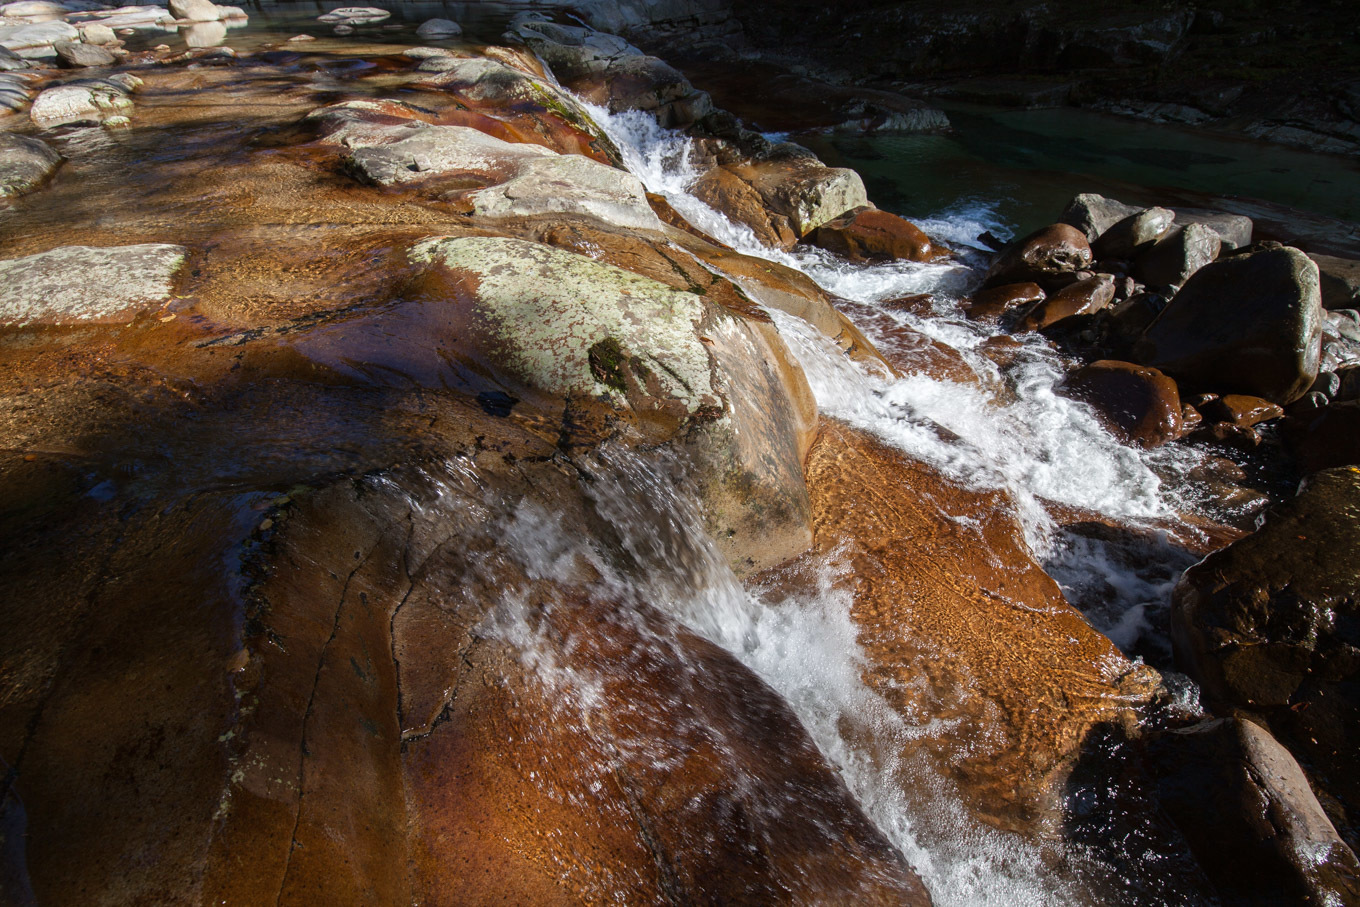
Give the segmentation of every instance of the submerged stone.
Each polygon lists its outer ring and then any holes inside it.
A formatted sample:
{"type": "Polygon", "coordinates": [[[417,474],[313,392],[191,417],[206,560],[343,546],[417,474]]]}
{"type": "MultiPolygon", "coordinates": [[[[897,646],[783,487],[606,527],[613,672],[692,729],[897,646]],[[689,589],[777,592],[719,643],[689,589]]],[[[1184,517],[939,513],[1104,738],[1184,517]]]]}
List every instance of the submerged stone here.
{"type": "Polygon", "coordinates": [[[63,160],[61,155],[39,139],[0,131],[0,197],[20,195],[37,189],[53,174],[63,160]]]}
{"type": "Polygon", "coordinates": [[[166,244],[141,244],[112,247],[68,246],[14,260],[0,261],[0,323],[23,325],[33,323],[67,323],[79,321],[129,321],[136,311],[162,306],[171,296],[175,276],[188,254],[184,247],[166,244]]]}

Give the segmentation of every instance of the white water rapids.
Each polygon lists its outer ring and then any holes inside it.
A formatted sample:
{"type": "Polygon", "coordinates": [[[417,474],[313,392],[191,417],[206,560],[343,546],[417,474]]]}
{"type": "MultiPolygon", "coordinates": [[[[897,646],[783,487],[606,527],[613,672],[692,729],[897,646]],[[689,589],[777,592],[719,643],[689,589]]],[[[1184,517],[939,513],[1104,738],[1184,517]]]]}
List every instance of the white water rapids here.
{"type": "MultiPolygon", "coordinates": [[[[1157,476],[1158,461],[1196,456],[1187,452],[1145,453],[1117,444],[1087,408],[1053,392],[1064,374],[1056,355],[1041,340],[1027,338],[1006,374],[977,350],[988,335],[953,312],[930,318],[883,310],[877,302],[924,292],[957,298],[973,286],[977,273],[963,264],[858,266],[815,250],[786,253],[762,246],[747,228],[733,223],[688,194],[695,177],[689,139],[636,112],[614,115],[592,106],[590,112],[649,190],[664,195],[687,221],[730,247],[801,270],[847,304],[847,311],[876,343],[875,319],[894,319],[954,348],[984,378],[1014,389],[1004,404],[973,386],[919,376],[891,378],[854,363],[809,324],[777,311],[770,314],[807,375],[821,412],[839,418],[971,485],[1005,490],[1021,519],[1028,544],[1067,589],[1102,583],[1113,590],[1118,606],[1103,629],[1124,646],[1143,632],[1145,611],[1165,607],[1166,586],[1134,575],[1091,544],[1064,539],[1043,503],[1056,502],[1124,522],[1171,516],[1181,507],[1157,476]],[[958,439],[944,440],[935,426],[947,428],[958,439]]],[[[786,597],[742,586],[704,532],[698,509],[671,467],[607,453],[588,491],[601,515],[614,525],[638,564],[655,568],[625,575],[602,571],[611,588],[650,602],[734,655],[783,696],[874,823],[908,858],[940,906],[1088,903],[1120,873],[1077,844],[1036,842],[983,824],[968,814],[942,772],[925,764],[908,764],[900,755],[911,741],[938,731],[929,720],[914,725],[878,697],[860,676],[865,662],[850,615],[850,597],[832,583],[842,566],[833,555],[820,565],[823,580],[817,593],[786,597]]],[[[517,557],[550,575],[566,550],[584,552],[588,542],[554,536],[550,520],[519,518],[501,538],[517,557]]],[[[919,222],[935,236],[960,247],[984,229],[998,229],[987,211],[962,211],[919,222]]],[[[503,621],[496,632],[529,651],[535,642],[515,620],[503,621]]],[[[1155,859],[1148,857],[1139,876],[1156,876],[1155,859]]]]}

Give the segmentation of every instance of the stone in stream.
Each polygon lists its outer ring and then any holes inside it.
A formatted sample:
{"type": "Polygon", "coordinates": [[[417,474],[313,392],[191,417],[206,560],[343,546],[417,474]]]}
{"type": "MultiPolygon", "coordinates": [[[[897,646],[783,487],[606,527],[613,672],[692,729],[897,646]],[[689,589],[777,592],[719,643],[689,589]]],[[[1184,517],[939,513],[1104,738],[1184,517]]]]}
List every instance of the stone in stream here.
{"type": "Polygon", "coordinates": [[[103,47],[77,42],[56,42],[54,48],[63,65],[72,68],[106,66],[114,64],[117,58],[110,51],[103,47]]]}
{"type": "Polygon", "coordinates": [[[1276,246],[1239,252],[1196,271],[1146,331],[1133,350],[1137,361],[1164,371],[1194,389],[1208,389],[1259,396],[1283,406],[1305,393],[1319,371],[1323,322],[1316,265],[1297,249],[1276,246]]]}
{"type": "Polygon", "coordinates": [[[1246,395],[1225,394],[1203,405],[1199,409],[1206,422],[1228,422],[1245,428],[1280,418],[1284,415],[1282,408],[1276,404],[1260,398],[1246,395]]]}
{"type": "Polygon", "coordinates": [[[1180,287],[1197,271],[1217,258],[1222,244],[1218,234],[1209,227],[1201,224],[1189,224],[1182,227],[1174,227],[1161,239],[1134,260],[1133,269],[1139,280],[1151,287],[1180,287]]]}
{"type": "Polygon", "coordinates": [[[868,200],[862,178],[853,170],[842,168],[829,168],[800,148],[801,153],[730,166],[732,171],[755,189],[770,212],[787,217],[797,237],[804,237],[813,230],[851,211],[868,206],[868,200]]]}
{"type": "Polygon", "coordinates": [[[29,112],[30,118],[41,127],[48,128],[75,122],[99,122],[112,115],[124,113],[134,107],[127,88],[122,83],[109,79],[88,79],[44,89],[34,100],[29,112]]]}
{"type": "Polygon", "coordinates": [[[1232,904],[1352,903],[1360,898],[1360,865],[1327,816],[1295,758],[1265,730],[1249,720],[1230,718],[1209,720],[1159,735],[1149,746],[1147,761],[1156,780],[1159,802],[1170,815],[1224,901],[1232,904]]]}
{"type": "Polygon", "coordinates": [[[1117,222],[1104,231],[1091,246],[1097,260],[1129,260],[1149,249],[1171,229],[1175,214],[1167,208],[1155,207],[1140,211],[1117,222]]]}
{"type": "Polygon", "coordinates": [[[458,23],[447,19],[433,18],[422,23],[417,29],[417,35],[422,38],[431,39],[442,39],[456,37],[462,35],[462,28],[458,23]]]}
{"type": "Polygon", "coordinates": [[[734,222],[748,227],[762,244],[785,250],[791,249],[799,241],[786,215],[772,213],[766,206],[762,197],[751,185],[726,167],[715,167],[708,170],[690,186],[689,191],[696,198],[734,222]]]}
{"type": "Polygon", "coordinates": [[[365,126],[358,132],[349,129],[331,135],[331,139],[343,142],[351,147],[349,162],[354,171],[368,182],[386,186],[436,178],[447,174],[493,182],[508,178],[525,161],[555,155],[552,151],[538,145],[505,142],[472,128],[457,126],[428,126],[417,121],[397,126],[365,126]]]}
{"type": "Polygon", "coordinates": [[[62,156],[39,139],[6,132],[0,132],[0,197],[21,195],[39,188],[54,172],[63,160],[62,156]]]}
{"type": "Polygon", "coordinates": [[[118,44],[118,38],[115,32],[106,25],[96,22],[80,26],[81,41],[89,45],[104,46],[118,44]]]}
{"type": "Polygon", "coordinates": [[[913,224],[898,216],[875,208],[862,208],[847,213],[820,226],[807,237],[808,242],[857,262],[900,260],[919,262],[932,262],[949,256],[948,252],[934,245],[926,234],[913,224]]]}
{"type": "Polygon", "coordinates": [[[514,176],[489,188],[471,193],[469,198],[477,215],[492,218],[522,217],[549,214],[585,214],[614,225],[646,230],[660,230],[663,225],[647,201],[645,187],[636,177],[579,155],[554,155],[527,159],[522,162],[514,176]]]}
{"type": "Polygon", "coordinates": [[[176,19],[194,22],[206,22],[215,21],[222,18],[221,10],[209,0],[169,0],[168,4],[169,10],[176,19]]]}
{"type": "Polygon", "coordinates": [[[391,17],[391,12],[380,8],[362,7],[343,7],[325,13],[317,17],[317,21],[330,24],[336,24],[346,26],[366,25],[384,21],[391,17]]]}
{"type": "Polygon", "coordinates": [[[1047,289],[1051,279],[1088,267],[1093,259],[1091,247],[1084,234],[1075,228],[1064,224],[1054,224],[1034,232],[1010,244],[998,257],[989,269],[983,287],[988,288],[1014,283],[1034,282],[1047,289]]]}
{"type": "Polygon", "coordinates": [[[1079,280],[1052,293],[1032,308],[1020,321],[1017,330],[1026,331],[1037,331],[1046,329],[1074,316],[1091,314],[1107,307],[1114,298],[1115,290],[1115,280],[1110,274],[1097,274],[1079,280]]]}
{"type": "Polygon", "coordinates": [[[1313,471],[1334,467],[1360,465],[1360,400],[1353,397],[1329,402],[1320,394],[1309,394],[1317,399],[1302,399],[1291,407],[1285,435],[1294,454],[1306,470],[1313,471]],[[1297,407],[1306,407],[1300,412],[1297,407]]]}
{"type": "Polygon", "coordinates": [[[180,34],[186,45],[190,48],[212,48],[220,46],[225,41],[228,31],[227,23],[220,21],[200,21],[180,28],[180,34]]]}
{"type": "Polygon", "coordinates": [[[1084,366],[1065,380],[1059,392],[1084,401],[1091,405],[1109,429],[1122,440],[1146,448],[1154,448],[1181,437],[1185,432],[1181,402],[1175,382],[1156,370],[1121,361],[1101,360],[1084,366]]]}
{"type": "MultiPolygon", "coordinates": [[[[766,320],[740,315],[696,295],[587,258],[535,243],[491,237],[432,238],[411,249],[412,261],[428,265],[421,292],[456,302],[469,313],[458,335],[469,355],[501,375],[509,391],[522,398],[547,395],[577,409],[582,426],[630,423],[650,444],[673,441],[692,459],[691,473],[700,490],[711,531],[737,570],[759,569],[802,552],[810,541],[802,466],[816,412],[804,377],[794,369],[776,329],[766,320]]],[[[586,427],[584,441],[597,442],[586,427]]]]}
{"type": "Polygon", "coordinates": [[[79,32],[75,27],[63,21],[52,21],[11,26],[0,25],[0,47],[10,51],[23,59],[39,59],[56,57],[56,52],[53,45],[58,42],[79,40],[79,32]]]}
{"type": "Polygon", "coordinates": [[[1141,209],[1092,193],[1083,193],[1074,197],[1068,204],[1059,218],[1059,222],[1073,227],[1081,231],[1089,242],[1093,242],[1116,223],[1130,216],[1137,214],[1141,209]]]}
{"type": "Polygon", "coordinates": [[[186,248],[167,244],[139,244],[113,247],[66,246],[18,259],[0,261],[0,324],[12,324],[130,321],[137,312],[162,306],[170,300],[175,276],[185,261],[186,248]]]}
{"type": "Polygon", "coordinates": [[[1172,618],[1173,642],[1178,663],[1199,681],[1207,704],[1217,710],[1241,710],[1261,717],[1304,766],[1342,832],[1354,840],[1360,808],[1360,779],[1354,770],[1360,755],[1360,555],[1360,466],[1327,469],[1309,476],[1296,497],[1268,510],[1255,533],[1215,553],[1185,573],[1174,592],[1172,618]]]}
{"type": "Polygon", "coordinates": [[[1017,312],[1043,302],[1046,297],[1043,289],[1036,283],[1029,282],[1003,285],[977,291],[963,303],[964,312],[970,320],[995,321],[1010,312],[1017,312]]]}
{"type": "Polygon", "coordinates": [[[1207,227],[1217,234],[1223,249],[1232,250],[1244,248],[1252,243],[1254,224],[1250,217],[1243,215],[1200,209],[1173,207],[1176,223],[1184,226],[1199,224],[1207,227]]]}
{"type": "Polygon", "coordinates": [[[1352,309],[1360,307],[1360,261],[1310,253],[1310,258],[1318,265],[1320,276],[1320,287],[1323,307],[1329,310],[1342,309],[1352,309]]]}

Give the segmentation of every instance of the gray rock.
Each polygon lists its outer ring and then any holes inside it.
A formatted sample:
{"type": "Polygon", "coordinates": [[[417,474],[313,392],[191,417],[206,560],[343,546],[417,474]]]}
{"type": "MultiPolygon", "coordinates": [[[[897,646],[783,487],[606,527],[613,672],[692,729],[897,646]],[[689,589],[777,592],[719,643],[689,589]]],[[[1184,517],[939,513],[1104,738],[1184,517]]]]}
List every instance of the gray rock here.
{"type": "Polygon", "coordinates": [[[18,112],[28,105],[34,94],[32,83],[28,77],[14,73],[6,72],[0,72],[0,115],[10,112],[18,112]]]}
{"type": "Polygon", "coordinates": [[[1221,259],[1195,272],[1135,346],[1134,355],[1138,362],[1158,368],[1186,384],[1219,392],[1250,394],[1284,405],[1305,393],[1319,371],[1323,322],[1316,265],[1298,249],[1277,246],[1221,259]]]}
{"type": "Polygon", "coordinates": [[[60,154],[38,139],[0,131],[0,196],[15,196],[32,191],[40,186],[57,168],[63,160],[60,154]]]}
{"type": "Polygon", "coordinates": [[[110,45],[118,43],[118,37],[111,27],[98,23],[92,23],[80,27],[82,41],[87,44],[101,46],[110,45]]]}
{"type": "Polygon", "coordinates": [[[663,225],[647,201],[645,187],[636,177],[580,155],[554,155],[549,157],[531,158],[522,164],[516,176],[502,184],[472,194],[475,213],[487,217],[531,216],[549,214],[581,214],[597,218],[611,224],[637,229],[664,230],[663,225]]]}
{"type": "Polygon", "coordinates": [[[1146,285],[1159,287],[1182,286],[1191,275],[1217,258],[1221,245],[1219,234],[1205,224],[1192,223],[1182,227],[1176,227],[1149,249],[1140,255],[1134,264],[1134,274],[1146,285]]]}
{"type": "Polygon", "coordinates": [[[1323,307],[1329,309],[1360,308],[1360,261],[1324,255],[1310,254],[1310,258],[1318,265],[1323,307]]]}
{"type": "Polygon", "coordinates": [[[112,65],[116,60],[115,56],[108,50],[102,47],[82,43],[58,42],[54,46],[59,58],[64,65],[75,68],[105,66],[112,65]]]}
{"type": "Polygon", "coordinates": [[[456,37],[462,35],[462,27],[457,23],[447,19],[436,18],[425,21],[417,30],[417,35],[423,38],[439,39],[456,37]]]}
{"type": "Polygon", "coordinates": [[[170,12],[176,19],[200,22],[215,21],[222,17],[218,7],[209,0],[169,0],[168,6],[170,12]]]}
{"type": "Polygon", "coordinates": [[[1149,762],[1156,780],[1160,803],[1184,835],[1196,859],[1227,903],[1239,904],[1310,903],[1353,903],[1360,894],[1356,873],[1360,865],[1327,816],[1295,758],[1263,728],[1249,721],[1230,718],[1211,720],[1161,735],[1149,748],[1149,762]]]}
{"type": "Polygon", "coordinates": [[[12,51],[4,47],[0,47],[0,72],[6,72],[22,70],[31,68],[32,64],[12,51]]]}
{"type": "Polygon", "coordinates": [[[1088,242],[1093,242],[1112,226],[1122,220],[1138,213],[1142,209],[1093,193],[1082,193],[1073,198],[1067,205],[1058,221],[1081,230],[1086,235],[1088,242]]]}
{"type": "Polygon", "coordinates": [[[217,47],[225,41],[228,29],[226,23],[221,21],[200,21],[188,26],[180,27],[181,36],[189,48],[206,48],[217,47]]]}
{"type": "Polygon", "coordinates": [[[174,276],[183,264],[187,250],[180,246],[164,244],[140,244],[115,247],[68,246],[14,260],[0,261],[0,323],[10,324],[130,321],[136,311],[163,305],[171,297],[174,276]]]}
{"type": "Polygon", "coordinates": [[[81,80],[77,82],[45,89],[34,101],[29,113],[30,118],[40,126],[47,127],[81,121],[101,121],[108,116],[129,110],[133,105],[127,89],[120,83],[110,80],[81,80]]]}
{"type": "Polygon", "coordinates": [[[1218,234],[1223,248],[1231,250],[1245,247],[1251,244],[1254,226],[1251,218],[1243,215],[1201,209],[1183,208],[1173,208],[1176,223],[1182,225],[1194,223],[1202,224],[1211,228],[1218,234]]]}
{"type": "Polygon", "coordinates": [[[1149,248],[1170,231],[1175,214],[1167,208],[1153,207],[1129,216],[1110,226],[1092,245],[1097,260],[1115,259],[1128,260],[1149,248]]]}
{"type": "Polygon", "coordinates": [[[52,44],[61,41],[73,41],[79,39],[79,33],[75,27],[63,21],[49,21],[15,26],[0,26],[0,46],[25,59],[50,58],[57,56],[52,44]]]}
{"type": "Polygon", "coordinates": [[[390,11],[377,8],[365,7],[346,7],[333,10],[316,18],[319,22],[340,24],[350,26],[365,24],[371,24],[384,21],[390,17],[390,11]]]}
{"type": "MultiPolygon", "coordinates": [[[[352,165],[367,181],[380,185],[397,185],[452,174],[489,181],[500,181],[516,173],[521,162],[531,159],[554,156],[554,152],[541,146],[525,143],[508,143],[471,128],[456,126],[428,126],[418,123],[407,125],[375,125],[355,120],[356,127],[338,119],[340,124],[327,136],[327,140],[354,147],[350,158],[352,165]]],[[[348,111],[336,111],[336,116],[348,111]]]]}

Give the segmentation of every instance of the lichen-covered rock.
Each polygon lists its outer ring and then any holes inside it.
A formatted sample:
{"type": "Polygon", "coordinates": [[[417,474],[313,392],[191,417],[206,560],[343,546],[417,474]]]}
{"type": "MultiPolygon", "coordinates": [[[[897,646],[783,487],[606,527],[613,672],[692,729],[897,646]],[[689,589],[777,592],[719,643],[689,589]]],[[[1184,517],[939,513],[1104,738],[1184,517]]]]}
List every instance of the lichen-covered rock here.
{"type": "MultiPolygon", "coordinates": [[[[793,366],[773,324],[737,316],[699,296],[584,257],[535,243],[491,237],[432,238],[411,249],[412,259],[428,265],[422,293],[457,298],[467,310],[461,338],[466,353],[506,379],[513,394],[528,399],[560,400],[578,412],[585,443],[596,443],[626,423],[651,443],[673,442],[696,459],[695,477],[707,504],[705,516],[735,568],[742,571],[777,563],[805,549],[810,539],[802,466],[816,412],[802,372],[793,366]]],[[[564,404],[544,402],[539,405],[548,412],[564,404]]]]}
{"type": "Polygon", "coordinates": [[[46,89],[35,98],[29,111],[30,119],[44,128],[75,122],[100,121],[110,116],[124,114],[134,106],[127,88],[119,82],[106,79],[94,80],[83,80],[46,89]]]}
{"type": "Polygon", "coordinates": [[[62,156],[39,139],[7,132],[0,134],[0,197],[20,195],[32,191],[42,185],[63,161],[62,156]]]}
{"type": "Polygon", "coordinates": [[[353,147],[349,159],[352,166],[365,180],[380,185],[397,185],[439,178],[460,177],[489,182],[501,181],[516,173],[521,163],[555,154],[540,145],[506,142],[469,127],[453,126],[428,126],[418,121],[400,125],[379,125],[361,122],[338,129],[327,138],[353,147]]]}
{"type": "Polygon", "coordinates": [[[1197,388],[1257,396],[1285,405],[1307,392],[1319,369],[1323,318],[1316,265],[1298,249],[1277,247],[1225,257],[1195,272],[1146,331],[1134,350],[1135,358],[1197,388]]]}
{"type": "Polygon", "coordinates": [[[1065,224],[1054,224],[1023,237],[1007,246],[988,270],[983,287],[990,288],[1007,284],[1034,282],[1045,288],[1052,278],[1088,267],[1093,259],[1091,247],[1085,236],[1080,230],[1065,224]]]}
{"type": "Polygon", "coordinates": [[[1101,360],[1082,367],[1065,381],[1062,392],[1091,404],[1108,427],[1123,440],[1147,448],[1154,448],[1180,437],[1183,432],[1182,408],[1176,383],[1156,370],[1114,360],[1101,360]]]}
{"type": "Polygon", "coordinates": [[[496,218],[553,214],[585,214],[619,226],[658,231],[663,225],[647,201],[645,187],[635,176],[579,155],[555,155],[527,158],[520,163],[514,177],[470,196],[476,214],[496,218]]]}
{"type": "Polygon", "coordinates": [[[68,246],[14,260],[0,261],[0,323],[15,324],[129,320],[136,311],[160,306],[170,300],[176,274],[184,262],[187,250],[181,246],[165,244],[140,244],[114,247],[68,246]]]}
{"type": "Polygon", "coordinates": [[[1273,731],[1307,767],[1315,784],[1334,797],[1347,820],[1337,826],[1351,829],[1360,813],[1360,781],[1353,770],[1360,754],[1360,557],[1360,467],[1339,467],[1309,476],[1297,497],[1267,511],[1258,531],[1211,555],[1185,573],[1175,590],[1171,626],[1177,661],[1199,681],[1207,703],[1218,709],[1242,709],[1265,718],[1273,731]]]}

